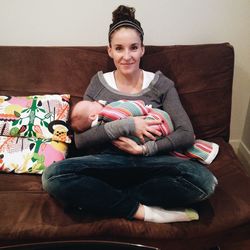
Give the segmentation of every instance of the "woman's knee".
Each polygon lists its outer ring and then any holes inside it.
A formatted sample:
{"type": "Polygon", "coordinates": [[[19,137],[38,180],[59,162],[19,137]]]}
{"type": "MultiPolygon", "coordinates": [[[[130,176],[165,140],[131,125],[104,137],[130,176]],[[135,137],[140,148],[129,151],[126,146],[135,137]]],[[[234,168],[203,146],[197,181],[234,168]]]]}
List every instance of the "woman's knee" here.
{"type": "Polygon", "coordinates": [[[192,161],[188,160],[190,161],[186,161],[183,163],[179,165],[181,165],[179,169],[182,173],[182,177],[186,179],[193,185],[199,189],[203,194],[200,198],[202,199],[200,200],[206,199],[213,194],[218,183],[217,179],[209,169],[205,166],[197,162],[192,161]]]}
{"type": "Polygon", "coordinates": [[[199,170],[200,182],[201,187],[204,191],[206,193],[206,197],[203,198],[205,199],[212,195],[213,194],[218,183],[218,181],[217,179],[210,170],[206,166],[199,164],[200,166],[199,170]]]}
{"type": "Polygon", "coordinates": [[[218,181],[216,177],[209,171],[209,175],[208,173],[207,176],[208,179],[205,183],[204,181],[205,185],[203,186],[205,193],[206,191],[207,197],[206,195],[205,199],[211,196],[215,191],[217,184],[218,186],[218,181]]]}
{"type": "Polygon", "coordinates": [[[63,186],[69,182],[72,178],[74,179],[78,174],[82,174],[88,169],[88,165],[84,159],[85,158],[70,158],[57,162],[54,163],[45,169],[42,175],[42,181],[43,189],[47,191],[48,193],[52,194],[56,192],[60,192],[61,191],[63,186]]]}
{"type": "Polygon", "coordinates": [[[49,191],[50,190],[50,186],[52,183],[52,181],[50,181],[54,178],[53,177],[58,175],[57,170],[58,166],[59,168],[61,164],[61,162],[56,162],[54,163],[48,167],[44,169],[42,176],[42,186],[45,191],[49,191]]]}

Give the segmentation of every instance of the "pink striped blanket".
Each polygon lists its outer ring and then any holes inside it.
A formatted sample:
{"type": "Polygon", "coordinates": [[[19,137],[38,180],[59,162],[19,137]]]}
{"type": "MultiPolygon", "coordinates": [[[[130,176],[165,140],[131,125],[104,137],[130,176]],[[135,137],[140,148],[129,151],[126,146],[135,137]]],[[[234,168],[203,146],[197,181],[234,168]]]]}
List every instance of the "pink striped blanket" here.
{"type": "MultiPolygon", "coordinates": [[[[168,113],[162,110],[154,108],[148,106],[141,100],[129,101],[131,100],[121,100],[119,101],[113,102],[106,105],[99,114],[98,120],[98,124],[100,124],[120,119],[123,119],[132,116],[145,116],[145,119],[157,119],[162,121],[162,123],[158,125],[153,125],[157,130],[161,132],[162,136],[167,136],[174,131],[174,127],[171,118],[168,113]]],[[[196,139],[193,145],[184,151],[179,151],[181,150],[171,152],[170,154],[184,159],[195,159],[199,161],[204,164],[210,164],[215,158],[218,153],[219,147],[216,143],[210,142],[200,139],[196,139]]]]}

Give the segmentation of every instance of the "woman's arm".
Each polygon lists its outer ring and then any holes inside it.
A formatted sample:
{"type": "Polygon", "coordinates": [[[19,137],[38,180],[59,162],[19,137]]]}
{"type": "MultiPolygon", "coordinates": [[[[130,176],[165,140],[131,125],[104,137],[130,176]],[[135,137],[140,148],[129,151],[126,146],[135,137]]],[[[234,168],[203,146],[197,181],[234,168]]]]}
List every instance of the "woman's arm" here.
{"type": "Polygon", "coordinates": [[[185,149],[194,144],[194,134],[192,126],[190,120],[185,111],[181,103],[177,92],[172,83],[164,95],[163,100],[163,109],[169,114],[174,125],[174,131],[167,136],[162,138],[157,141],[151,140],[145,143],[142,147],[135,144],[135,142],[127,138],[121,138],[112,143],[120,149],[128,153],[133,154],[143,154],[147,156],[156,154],[157,153],[164,153],[173,151],[177,149],[185,149]]]}
{"type": "MultiPolygon", "coordinates": [[[[130,117],[130,118],[109,122],[104,125],[97,126],[90,129],[85,132],[79,134],[75,134],[75,140],[76,148],[81,150],[85,149],[89,149],[91,147],[100,146],[118,138],[122,136],[134,135],[142,139],[144,135],[150,138],[155,139],[154,134],[159,136],[159,132],[155,129],[153,129],[151,125],[158,124],[158,121],[147,121],[141,118],[136,118],[130,117]]],[[[96,95],[98,95],[96,92],[100,93],[102,88],[98,81],[97,74],[92,79],[84,95],[84,100],[88,100],[92,101],[96,99],[96,95]]]]}
{"type": "Polygon", "coordinates": [[[120,137],[125,137],[131,135],[137,136],[139,139],[144,140],[144,136],[149,136],[153,139],[156,139],[152,134],[160,135],[160,132],[150,126],[161,122],[157,120],[146,120],[142,118],[134,117],[130,117],[128,118],[109,122],[104,125],[96,126],[82,133],[75,134],[75,144],[77,149],[88,149],[91,147],[100,146],[107,143],[117,139],[120,137]]]}
{"type": "Polygon", "coordinates": [[[127,136],[130,134],[134,133],[135,128],[133,120],[133,118],[131,118],[127,119],[119,120],[107,123],[104,125],[97,126],[93,127],[82,133],[75,133],[75,144],[77,149],[81,149],[82,150],[91,148],[96,146],[100,146],[109,142],[122,136],[127,136]]]}
{"type": "Polygon", "coordinates": [[[180,101],[179,96],[173,84],[168,90],[164,97],[163,102],[163,108],[170,116],[172,120],[174,127],[174,131],[166,137],[163,138],[155,142],[148,142],[146,145],[150,155],[154,154],[158,152],[169,152],[177,149],[186,148],[194,144],[194,133],[193,128],[191,122],[180,101]]]}
{"type": "MultiPolygon", "coordinates": [[[[74,138],[75,136],[75,145],[77,149],[82,150],[91,148],[103,145],[110,142],[115,139],[121,136],[125,136],[129,133],[134,129],[134,125],[132,120],[127,120],[110,122],[109,124],[101,125],[93,127],[86,131],[82,133],[75,133],[74,138]]],[[[98,73],[92,77],[92,78],[84,94],[83,99],[85,100],[94,101],[96,96],[102,90],[102,86],[98,79],[98,73]]]]}

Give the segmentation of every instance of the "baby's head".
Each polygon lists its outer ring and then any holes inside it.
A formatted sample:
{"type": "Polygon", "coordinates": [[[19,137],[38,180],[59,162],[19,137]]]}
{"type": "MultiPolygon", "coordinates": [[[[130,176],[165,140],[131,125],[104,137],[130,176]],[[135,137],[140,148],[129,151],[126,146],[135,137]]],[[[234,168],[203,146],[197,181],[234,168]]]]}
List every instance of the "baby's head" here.
{"type": "Polygon", "coordinates": [[[99,102],[93,101],[88,101],[84,100],[77,103],[76,103],[72,110],[70,119],[71,121],[71,126],[74,131],[78,133],[83,132],[90,128],[92,123],[96,118],[103,107],[99,102]]]}

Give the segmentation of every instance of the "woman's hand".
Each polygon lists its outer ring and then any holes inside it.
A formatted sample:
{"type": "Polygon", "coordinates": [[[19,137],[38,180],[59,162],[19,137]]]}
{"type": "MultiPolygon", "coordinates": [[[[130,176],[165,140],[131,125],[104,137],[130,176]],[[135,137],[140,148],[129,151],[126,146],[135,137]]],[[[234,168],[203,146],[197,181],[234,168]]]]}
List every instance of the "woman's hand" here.
{"type": "Polygon", "coordinates": [[[142,155],[142,146],[138,145],[136,142],[129,138],[125,137],[119,137],[119,139],[115,140],[112,142],[116,147],[125,152],[135,155],[142,155]]]}
{"type": "Polygon", "coordinates": [[[160,132],[152,125],[157,125],[162,123],[162,121],[158,120],[148,120],[144,118],[146,117],[141,116],[139,117],[134,117],[135,128],[135,132],[134,135],[140,139],[140,140],[143,144],[145,143],[144,136],[148,137],[151,140],[156,140],[156,137],[153,135],[160,136],[161,136],[161,132],[160,132]]]}

